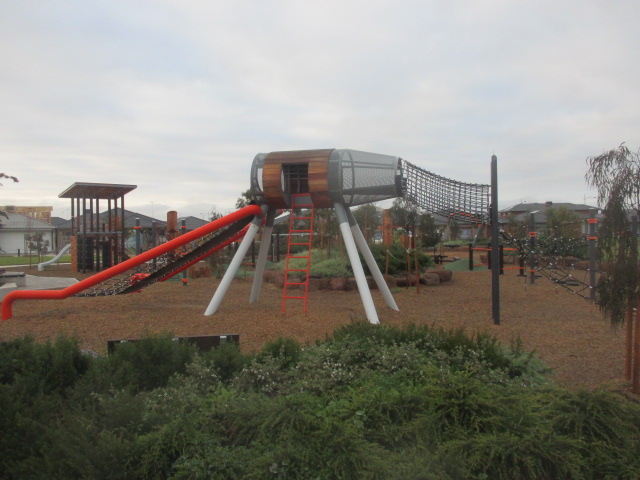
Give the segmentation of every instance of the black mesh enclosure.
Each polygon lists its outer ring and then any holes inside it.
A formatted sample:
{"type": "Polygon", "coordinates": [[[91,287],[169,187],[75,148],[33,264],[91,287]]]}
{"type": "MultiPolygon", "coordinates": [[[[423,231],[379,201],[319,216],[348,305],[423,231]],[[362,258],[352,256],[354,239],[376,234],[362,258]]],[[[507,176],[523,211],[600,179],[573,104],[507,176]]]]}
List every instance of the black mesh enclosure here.
{"type": "Polygon", "coordinates": [[[489,211],[491,187],[486,184],[476,184],[459,182],[434,174],[402,159],[402,167],[405,184],[405,198],[432,214],[438,215],[464,223],[489,224],[489,211]]]}
{"type": "Polygon", "coordinates": [[[397,157],[347,149],[335,150],[331,153],[330,160],[329,174],[332,199],[348,206],[355,206],[397,197],[402,195],[401,184],[401,159],[397,157]]]}

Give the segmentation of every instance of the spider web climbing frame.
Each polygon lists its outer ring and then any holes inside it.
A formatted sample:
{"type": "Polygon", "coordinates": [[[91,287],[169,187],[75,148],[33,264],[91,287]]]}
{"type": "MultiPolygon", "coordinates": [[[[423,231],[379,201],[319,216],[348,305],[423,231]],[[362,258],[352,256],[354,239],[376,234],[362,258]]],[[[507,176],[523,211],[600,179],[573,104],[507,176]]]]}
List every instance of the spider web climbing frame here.
{"type": "Polygon", "coordinates": [[[491,192],[491,186],[487,184],[466,183],[453,180],[434,174],[415,165],[403,159],[402,167],[405,184],[405,198],[431,213],[465,223],[490,224],[489,212],[491,192]]]}

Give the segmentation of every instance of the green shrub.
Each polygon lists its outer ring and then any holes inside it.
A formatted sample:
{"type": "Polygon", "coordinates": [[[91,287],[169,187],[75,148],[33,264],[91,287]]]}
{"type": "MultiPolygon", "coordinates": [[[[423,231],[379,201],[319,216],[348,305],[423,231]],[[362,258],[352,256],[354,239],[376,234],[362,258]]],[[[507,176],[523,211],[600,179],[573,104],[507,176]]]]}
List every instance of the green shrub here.
{"type": "Polygon", "coordinates": [[[292,338],[281,338],[265,343],[257,357],[259,361],[266,356],[270,356],[281,360],[281,365],[285,368],[290,368],[296,365],[300,358],[302,351],[301,345],[293,339],[292,338]]]}
{"type": "Polygon", "coordinates": [[[221,343],[217,348],[211,350],[203,355],[203,362],[212,366],[223,382],[227,382],[233,379],[250,361],[250,357],[242,354],[237,344],[230,342],[221,343]]]}
{"type": "Polygon", "coordinates": [[[62,342],[42,349],[30,339],[0,344],[0,468],[3,478],[129,478],[152,479],[177,478],[408,479],[633,479],[640,478],[640,406],[612,392],[570,392],[545,382],[544,365],[518,343],[506,348],[493,337],[412,325],[402,329],[356,322],[337,330],[331,338],[303,348],[292,339],[282,338],[269,343],[255,355],[243,356],[232,343],[201,356],[167,336],[119,346],[114,355],[78,364],[71,343],[62,342]],[[46,348],[57,350],[60,359],[52,379],[40,361],[46,348]],[[143,371],[150,378],[143,381],[136,373],[143,371]]]}
{"type": "MultiPolygon", "coordinates": [[[[379,268],[383,274],[386,270],[387,260],[387,251],[389,252],[388,261],[388,273],[391,275],[401,274],[407,271],[407,258],[405,246],[395,243],[387,247],[381,244],[375,244],[369,247],[379,268]]],[[[423,252],[418,251],[418,262],[419,266],[422,271],[434,265],[431,257],[423,252]]],[[[415,261],[413,252],[409,259],[412,271],[413,270],[415,261]]],[[[363,265],[365,265],[365,270],[369,273],[365,261],[361,258],[363,265]]]]}
{"type": "Polygon", "coordinates": [[[29,396],[41,392],[45,394],[54,393],[62,394],[76,382],[89,368],[92,359],[80,351],[77,339],[60,336],[53,342],[38,343],[31,337],[24,337],[0,344],[0,383],[13,384],[16,389],[16,393],[29,396]]]}
{"type": "Polygon", "coordinates": [[[96,359],[95,366],[84,379],[82,387],[83,391],[105,392],[124,389],[134,392],[149,390],[166,386],[172,375],[185,372],[187,364],[191,362],[197,347],[185,342],[180,342],[168,334],[154,336],[146,336],[135,342],[124,342],[117,344],[113,353],[109,356],[96,359]]]}

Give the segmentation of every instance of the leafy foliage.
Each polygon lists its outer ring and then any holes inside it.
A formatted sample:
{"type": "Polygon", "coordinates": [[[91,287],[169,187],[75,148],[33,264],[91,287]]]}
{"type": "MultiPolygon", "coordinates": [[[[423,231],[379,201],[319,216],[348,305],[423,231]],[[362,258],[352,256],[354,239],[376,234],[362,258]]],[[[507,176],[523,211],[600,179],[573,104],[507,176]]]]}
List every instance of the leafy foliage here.
{"type": "Polygon", "coordinates": [[[64,339],[41,345],[28,338],[0,344],[0,468],[4,478],[233,479],[287,478],[292,479],[536,479],[559,478],[592,479],[635,479],[640,475],[640,406],[610,392],[572,392],[558,388],[548,380],[543,363],[517,343],[507,348],[488,335],[469,337],[462,332],[411,325],[402,329],[357,322],[338,329],[332,337],[304,348],[292,339],[277,339],[255,354],[243,355],[232,343],[201,356],[165,336],[120,345],[113,356],[94,358],[80,352],[76,341],[64,339]],[[130,367],[140,369],[140,376],[130,372],[130,367]]]}
{"type": "Polygon", "coordinates": [[[640,215],[640,152],[632,152],[622,143],[618,148],[587,159],[589,168],[586,176],[587,182],[598,189],[598,202],[605,205],[605,216],[599,227],[598,250],[604,269],[597,286],[600,307],[606,315],[610,317],[612,324],[616,325],[624,323],[628,303],[635,302],[639,275],[637,235],[630,234],[631,226],[629,214],[640,215]]]}
{"type": "MultiPolygon", "coordinates": [[[[405,248],[397,242],[387,247],[381,244],[375,244],[370,247],[371,252],[378,266],[382,272],[385,272],[387,261],[387,251],[389,254],[388,273],[391,275],[401,274],[407,271],[407,253],[405,248]]],[[[418,262],[421,269],[426,269],[432,266],[432,260],[430,256],[418,250],[418,262]]],[[[414,257],[412,252],[409,260],[413,269],[414,264],[414,257]]],[[[363,260],[363,265],[366,265],[363,260]]]]}
{"type": "MultiPolygon", "coordinates": [[[[313,249],[311,253],[311,258],[310,275],[317,277],[348,277],[353,275],[347,256],[337,256],[326,258],[323,257],[321,250],[317,249],[313,249]]],[[[289,260],[289,268],[302,269],[306,268],[307,258],[293,258],[289,260]]],[[[276,269],[284,270],[285,266],[285,260],[281,261],[272,267],[276,269]]],[[[305,251],[298,254],[302,256],[308,253],[305,251]]]]}

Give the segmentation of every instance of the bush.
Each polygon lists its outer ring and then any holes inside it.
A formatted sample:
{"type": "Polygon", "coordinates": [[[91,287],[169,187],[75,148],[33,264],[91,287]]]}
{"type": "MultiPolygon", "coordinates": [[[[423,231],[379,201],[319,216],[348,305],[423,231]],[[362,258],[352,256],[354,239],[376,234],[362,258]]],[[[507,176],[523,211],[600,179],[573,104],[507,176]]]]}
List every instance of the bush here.
{"type": "MultiPolygon", "coordinates": [[[[386,269],[387,257],[387,249],[389,253],[389,263],[388,274],[393,275],[401,274],[407,271],[406,249],[397,242],[388,247],[381,244],[372,245],[370,248],[374,258],[380,270],[384,273],[386,269]]],[[[431,257],[423,252],[418,251],[418,261],[420,269],[424,270],[434,265],[431,257]]],[[[414,266],[414,255],[411,253],[410,263],[413,271],[414,266]]],[[[365,266],[365,270],[369,273],[365,263],[362,258],[361,260],[365,266]]]]}
{"type": "Polygon", "coordinates": [[[640,479],[640,406],[610,392],[568,392],[545,381],[544,365],[518,343],[507,348],[488,335],[469,337],[459,330],[449,332],[422,326],[393,327],[356,323],[338,329],[332,337],[304,348],[292,339],[282,338],[269,343],[256,355],[242,355],[232,343],[201,356],[167,336],[119,346],[114,356],[86,361],[69,340],[43,347],[28,339],[0,344],[0,468],[3,478],[185,478],[399,479],[412,478],[453,480],[472,478],[519,479],[557,478],[640,479]],[[59,355],[54,382],[40,360],[48,349],[59,355]],[[135,373],[145,370],[148,383],[135,373]]]}

